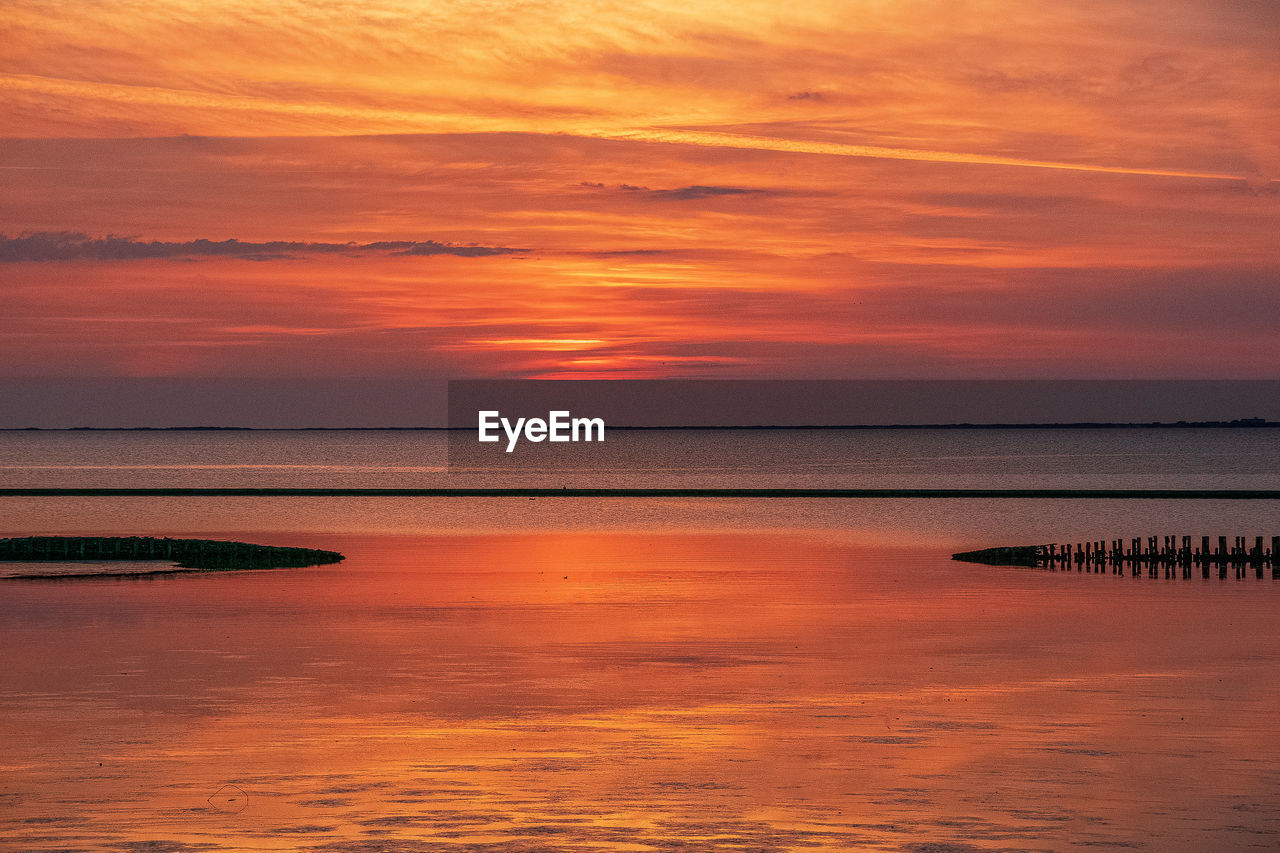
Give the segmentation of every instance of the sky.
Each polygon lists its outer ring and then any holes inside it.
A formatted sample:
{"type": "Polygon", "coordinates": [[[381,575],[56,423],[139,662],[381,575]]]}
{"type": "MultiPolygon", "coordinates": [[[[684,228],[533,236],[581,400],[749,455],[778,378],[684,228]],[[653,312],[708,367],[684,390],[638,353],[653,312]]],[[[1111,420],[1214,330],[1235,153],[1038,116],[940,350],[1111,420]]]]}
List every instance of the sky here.
{"type": "Polygon", "coordinates": [[[1262,0],[930,0],[393,2],[10,0],[0,25],[0,380],[434,381],[453,378],[1276,379],[1280,306],[1280,5],[1262,0]]]}

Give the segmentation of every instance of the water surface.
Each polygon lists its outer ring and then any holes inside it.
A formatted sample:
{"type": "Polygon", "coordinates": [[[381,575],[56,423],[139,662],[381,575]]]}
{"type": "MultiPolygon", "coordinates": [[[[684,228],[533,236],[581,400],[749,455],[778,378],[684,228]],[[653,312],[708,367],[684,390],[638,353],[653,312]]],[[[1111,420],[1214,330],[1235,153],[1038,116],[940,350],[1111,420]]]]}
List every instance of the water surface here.
{"type": "MultiPolygon", "coordinates": [[[[172,498],[0,500],[8,534],[132,534],[220,538],[341,550],[346,562],[307,569],[55,582],[0,582],[0,743],[0,849],[30,851],[681,851],[1270,850],[1280,845],[1280,746],[1272,726],[1280,698],[1280,648],[1274,643],[1280,584],[1268,578],[1171,580],[977,566],[949,561],[951,551],[995,544],[1163,534],[1268,534],[1280,530],[1272,501],[172,498]]],[[[102,453],[61,448],[79,479],[92,461],[133,466],[139,478],[170,476],[156,458],[102,453]]],[[[1226,463],[1207,454],[1183,469],[1143,476],[1214,478],[1213,487],[1235,488],[1226,463]]],[[[207,464],[213,451],[193,445],[184,464],[207,464]]],[[[878,482],[899,486],[903,473],[874,469],[878,482]]],[[[370,464],[384,478],[390,461],[375,453],[370,464]]],[[[1265,455],[1250,469],[1271,477],[1265,455]]]]}
{"type": "Polygon", "coordinates": [[[514,452],[450,457],[444,431],[0,431],[0,487],[223,487],[398,488],[460,486],[547,486],[897,488],[1229,488],[1280,489],[1280,429],[1129,428],[1121,429],[609,430],[603,445],[520,445],[514,452]]]}

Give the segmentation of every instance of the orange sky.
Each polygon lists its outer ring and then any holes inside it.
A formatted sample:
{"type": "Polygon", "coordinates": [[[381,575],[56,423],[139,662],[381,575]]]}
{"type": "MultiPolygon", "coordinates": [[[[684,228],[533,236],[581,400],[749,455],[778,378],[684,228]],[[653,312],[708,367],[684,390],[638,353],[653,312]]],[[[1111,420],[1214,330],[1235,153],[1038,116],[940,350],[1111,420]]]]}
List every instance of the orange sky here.
{"type": "Polygon", "coordinates": [[[1280,358],[1280,255],[1274,247],[1280,226],[1280,10],[1268,3],[1197,0],[1095,2],[470,2],[430,3],[166,2],[90,4],[16,0],[0,17],[0,313],[0,374],[7,376],[409,377],[415,376],[1273,377],[1280,358]]]}

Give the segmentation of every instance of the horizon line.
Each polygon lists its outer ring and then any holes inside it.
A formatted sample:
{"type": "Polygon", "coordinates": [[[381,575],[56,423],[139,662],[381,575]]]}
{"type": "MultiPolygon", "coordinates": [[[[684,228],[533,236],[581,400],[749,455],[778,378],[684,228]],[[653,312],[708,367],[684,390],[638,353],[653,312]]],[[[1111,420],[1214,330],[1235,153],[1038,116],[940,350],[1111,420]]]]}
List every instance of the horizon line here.
{"type": "MultiPolygon", "coordinates": [[[[706,425],[675,424],[665,425],[605,425],[608,430],[644,431],[649,430],[878,430],[901,429],[1113,429],[1138,428],[1280,428],[1280,421],[1251,417],[1225,420],[1187,421],[1129,421],[1025,422],[958,422],[911,424],[762,424],[706,425]]],[[[0,432],[177,431],[470,431],[478,429],[478,425],[456,426],[310,426],[270,427],[190,425],[186,426],[149,426],[115,427],[82,426],[66,427],[0,427],[0,432]]]]}
{"type": "Polygon", "coordinates": [[[1111,499],[1280,500],[1280,490],[1264,489],[938,489],[884,488],[853,489],[831,488],[566,488],[529,487],[486,488],[480,487],[428,488],[238,488],[234,487],[188,488],[42,488],[36,487],[0,488],[0,498],[7,497],[518,497],[721,498],[862,498],[1111,499]]]}

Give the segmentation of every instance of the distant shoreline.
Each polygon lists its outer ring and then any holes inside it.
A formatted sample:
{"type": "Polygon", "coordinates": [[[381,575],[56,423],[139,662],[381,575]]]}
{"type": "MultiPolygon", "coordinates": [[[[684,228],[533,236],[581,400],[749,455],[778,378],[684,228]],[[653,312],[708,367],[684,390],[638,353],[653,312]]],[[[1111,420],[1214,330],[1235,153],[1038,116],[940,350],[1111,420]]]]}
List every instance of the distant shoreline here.
{"type": "MultiPolygon", "coordinates": [[[[1237,429],[1280,428],[1280,421],[1269,421],[1260,417],[1224,421],[1124,422],[988,423],[878,424],[806,425],[701,425],[607,426],[607,430],[646,431],[682,431],[808,430],[928,430],[1065,429],[1237,429]]],[[[81,427],[0,427],[1,432],[273,432],[428,431],[433,432],[474,431],[476,426],[456,427],[415,426],[411,427],[258,427],[224,426],[138,427],[81,427]]]]}
{"type": "Polygon", "coordinates": [[[531,487],[354,488],[228,487],[189,488],[173,487],[102,488],[90,487],[45,488],[41,487],[0,488],[0,498],[78,497],[387,497],[456,498],[460,497],[531,498],[838,498],[846,499],[879,498],[989,498],[1223,500],[1280,500],[1280,490],[1256,489],[1085,489],[877,488],[859,489],[825,488],[599,488],[565,486],[561,488],[531,487]]]}

